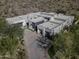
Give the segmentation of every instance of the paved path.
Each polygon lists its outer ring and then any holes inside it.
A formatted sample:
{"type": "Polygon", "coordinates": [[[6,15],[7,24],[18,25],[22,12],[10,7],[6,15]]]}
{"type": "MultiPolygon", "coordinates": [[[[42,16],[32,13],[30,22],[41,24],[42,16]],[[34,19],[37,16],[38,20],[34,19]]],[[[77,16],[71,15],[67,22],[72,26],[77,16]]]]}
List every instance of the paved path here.
{"type": "MultiPolygon", "coordinates": [[[[28,53],[28,59],[49,59],[49,57],[46,51],[43,49],[39,47],[38,47],[36,39],[38,35],[37,36],[36,32],[33,32],[29,30],[25,29],[24,34],[25,46],[25,47],[27,51],[26,53],[28,53]]],[[[26,57],[26,59],[27,59],[27,58],[26,57]]]]}

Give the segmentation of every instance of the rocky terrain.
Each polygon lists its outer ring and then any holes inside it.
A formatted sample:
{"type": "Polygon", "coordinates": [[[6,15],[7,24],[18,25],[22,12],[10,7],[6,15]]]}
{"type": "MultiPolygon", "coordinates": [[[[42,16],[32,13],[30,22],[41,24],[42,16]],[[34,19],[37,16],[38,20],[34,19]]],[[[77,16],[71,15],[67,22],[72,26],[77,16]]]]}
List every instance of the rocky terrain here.
{"type": "Polygon", "coordinates": [[[7,17],[11,17],[25,14],[33,12],[42,11],[46,12],[50,12],[55,11],[55,12],[60,11],[64,11],[66,15],[67,13],[68,15],[71,14],[79,14],[79,0],[0,0],[0,16],[7,17]]]}

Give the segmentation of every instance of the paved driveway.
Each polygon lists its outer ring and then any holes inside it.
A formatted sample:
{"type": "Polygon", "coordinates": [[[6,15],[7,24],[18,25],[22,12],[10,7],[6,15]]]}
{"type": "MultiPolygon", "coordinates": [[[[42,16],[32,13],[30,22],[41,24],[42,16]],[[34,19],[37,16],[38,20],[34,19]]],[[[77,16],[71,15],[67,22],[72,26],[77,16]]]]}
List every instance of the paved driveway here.
{"type": "MultiPolygon", "coordinates": [[[[24,40],[25,44],[25,47],[27,51],[26,53],[28,54],[28,59],[49,59],[49,57],[47,53],[48,52],[43,49],[39,47],[38,47],[36,39],[37,39],[38,34],[35,33],[37,32],[33,32],[29,30],[25,29],[24,34],[24,38],[25,42],[24,40]]],[[[27,59],[27,58],[26,57],[26,59],[27,59]]]]}

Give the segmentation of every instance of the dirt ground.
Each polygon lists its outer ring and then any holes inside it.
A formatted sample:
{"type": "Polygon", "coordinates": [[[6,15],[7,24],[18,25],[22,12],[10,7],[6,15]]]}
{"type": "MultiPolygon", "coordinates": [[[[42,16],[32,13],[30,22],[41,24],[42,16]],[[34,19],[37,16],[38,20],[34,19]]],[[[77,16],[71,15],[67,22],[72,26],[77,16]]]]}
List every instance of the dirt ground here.
{"type": "MultiPolygon", "coordinates": [[[[37,34],[35,33],[37,32],[33,32],[29,30],[25,29],[24,34],[25,49],[27,50],[26,54],[28,55],[28,59],[49,59],[49,57],[46,50],[42,48],[41,48],[37,45],[37,41],[36,40],[39,35],[37,34]]],[[[26,58],[27,59],[27,55],[26,58]]]]}
{"type": "Polygon", "coordinates": [[[66,14],[79,14],[79,0],[0,0],[0,16],[7,17],[11,17],[21,15],[27,14],[28,13],[40,11],[49,12],[60,10],[62,10],[66,12],[66,14]]]}

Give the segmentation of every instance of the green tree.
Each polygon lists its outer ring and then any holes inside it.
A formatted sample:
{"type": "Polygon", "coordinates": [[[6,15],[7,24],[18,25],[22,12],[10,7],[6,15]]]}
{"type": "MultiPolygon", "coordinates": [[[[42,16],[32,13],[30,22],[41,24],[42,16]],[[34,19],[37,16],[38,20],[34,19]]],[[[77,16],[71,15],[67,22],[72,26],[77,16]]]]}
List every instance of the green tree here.
{"type": "Polygon", "coordinates": [[[59,59],[74,59],[72,58],[79,59],[77,58],[79,55],[79,24],[75,24],[71,26],[71,28],[70,26],[68,30],[61,31],[60,33],[56,35],[54,41],[51,43],[53,44],[55,53],[54,56],[55,57],[59,59]]]}
{"type": "MultiPolygon", "coordinates": [[[[77,15],[75,15],[75,20],[72,25],[73,26],[68,27],[67,31],[66,28],[58,34],[56,35],[55,36],[54,41],[52,41],[53,49],[51,49],[55,51],[54,55],[52,54],[54,58],[55,57],[59,59],[79,59],[78,55],[79,57],[79,16],[77,15]]],[[[54,52],[50,52],[52,53],[54,52]]]]}
{"type": "MultiPolygon", "coordinates": [[[[6,55],[8,55],[8,58],[14,58],[14,55],[16,55],[17,47],[18,47],[18,43],[19,43],[18,40],[14,36],[13,38],[9,37],[9,36],[5,36],[6,37],[2,36],[2,38],[0,38],[0,53],[3,56],[3,58],[6,57],[6,55]]],[[[16,57],[16,56],[15,57],[16,57]]]]}
{"type": "Polygon", "coordinates": [[[9,26],[5,29],[4,34],[9,35],[9,37],[16,37],[18,39],[22,39],[23,37],[23,29],[21,27],[17,26],[10,26],[12,25],[9,26]]]}
{"type": "Polygon", "coordinates": [[[23,35],[23,29],[20,27],[12,25],[10,25],[4,20],[6,19],[1,18],[0,21],[0,55],[4,57],[2,58],[5,59],[5,57],[7,57],[11,59],[13,59],[17,56],[15,55],[19,53],[17,52],[19,47],[19,44],[20,46],[22,41],[23,35]]]}
{"type": "Polygon", "coordinates": [[[6,18],[0,17],[0,35],[3,31],[4,33],[5,28],[9,25],[8,24],[5,19],[6,18]]]}
{"type": "Polygon", "coordinates": [[[74,34],[71,33],[73,32],[63,31],[65,32],[61,32],[59,35],[58,33],[58,37],[55,37],[55,42],[54,40],[53,44],[55,51],[56,54],[54,55],[56,56],[60,59],[61,59],[62,54],[65,59],[69,59],[71,57],[73,49],[72,46],[73,48],[72,44],[73,46],[73,41],[72,41],[74,38],[74,34]],[[60,53],[61,55],[60,57],[60,53]],[[58,54],[59,53],[59,56],[58,54]]]}

